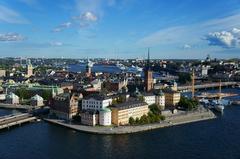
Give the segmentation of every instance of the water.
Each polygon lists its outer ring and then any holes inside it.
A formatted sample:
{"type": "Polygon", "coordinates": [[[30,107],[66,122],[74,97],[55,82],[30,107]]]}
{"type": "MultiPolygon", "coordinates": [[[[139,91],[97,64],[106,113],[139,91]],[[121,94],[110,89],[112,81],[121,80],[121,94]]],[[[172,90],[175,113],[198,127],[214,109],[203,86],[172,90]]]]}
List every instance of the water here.
{"type": "MultiPolygon", "coordinates": [[[[95,72],[113,73],[119,73],[121,72],[121,68],[120,70],[117,66],[112,65],[108,65],[94,64],[92,68],[92,71],[95,72]]],[[[76,64],[72,65],[69,65],[69,71],[74,72],[84,72],[86,68],[86,65],[84,64],[76,64]]]]}
{"type": "MultiPolygon", "coordinates": [[[[92,68],[92,71],[95,72],[112,73],[120,73],[122,70],[116,66],[112,65],[106,65],[98,64],[94,64],[92,68]]],[[[74,65],[69,65],[69,69],[68,70],[72,72],[84,72],[86,68],[86,65],[84,64],[72,64],[74,65]]],[[[160,74],[155,72],[154,74],[153,72],[153,77],[156,78],[161,76],[160,74]]],[[[144,77],[144,72],[141,72],[141,76],[144,77]]],[[[132,71],[128,71],[128,72],[137,73],[137,72],[132,71]]]]}
{"type": "Polygon", "coordinates": [[[20,127],[12,128],[9,130],[0,131],[0,159],[17,159],[21,158],[48,159],[64,159],[68,158],[71,159],[88,158],[95,159],[115,158],[119,159],[126,158],[132,158],[143,159],[150,158],[154,159],[157,158],[180,159],[184,158],[205,159],[240,159],[240,106],[229,106],[224,110],[224,114],[218,118],[213,120],[205,121],[172,127],[134,134],[113,136],[109,135],[96,135],[78,132],[54,125],[42,122],[27,124],[20,127]]]}

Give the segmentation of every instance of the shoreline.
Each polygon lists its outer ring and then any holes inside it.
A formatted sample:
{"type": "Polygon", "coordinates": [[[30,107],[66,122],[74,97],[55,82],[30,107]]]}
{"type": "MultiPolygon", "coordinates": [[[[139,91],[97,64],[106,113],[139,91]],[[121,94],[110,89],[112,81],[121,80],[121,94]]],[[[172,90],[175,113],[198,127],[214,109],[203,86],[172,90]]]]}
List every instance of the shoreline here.
{"type": "Polygon", "coordinates": [[[168,127],[179,125],[180,125],[208,120],[214,119],[217,117],[216,116],[213,112],[209,110],[210,111],[199,112],[195,112],[187,114],[174,115],[170,117],[167,117],[166,120],[162,121],[159,123],[150,124],[134,126],[122,126],[114,127],[94,126],[96,127],[74,124],[69,124],[64,122],[66,121],[62,120],[54,119],[50,119],[44,118],[43,120],[52,124],[53,124],[74,130],[87,133],[103,135],[113,135],[128,134],[153,130],[168,127]]]}

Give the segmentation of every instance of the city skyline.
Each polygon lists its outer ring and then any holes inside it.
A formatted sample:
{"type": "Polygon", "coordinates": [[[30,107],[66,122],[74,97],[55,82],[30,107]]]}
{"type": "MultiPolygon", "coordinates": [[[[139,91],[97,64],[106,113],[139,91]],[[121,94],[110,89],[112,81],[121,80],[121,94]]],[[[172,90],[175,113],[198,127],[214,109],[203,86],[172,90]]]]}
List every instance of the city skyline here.
{"type": "Polygon", "coordinates": [[[150,0],[139,1],[135,0],[68,0],[51,1],[45,0],[13,0],[10,2],[6,0],[0,1],[0,37],[1,57],[43,57],[50,58],[54,57],[81,58],[87,57],[92,58],[104,57],[111,58],[147,58],[147,48],[151,47],[151,58],[158,58],[182,59],[191,58],[205,58],[208,53],[213,57],[222,58],[239,58],[240,46],[240,23],[238,20],[240,17],[239,0],[230,0],[226,1],[222,0],[215,2],[191,0],[184,1],[172,0],[165,2],[150,0]]]}

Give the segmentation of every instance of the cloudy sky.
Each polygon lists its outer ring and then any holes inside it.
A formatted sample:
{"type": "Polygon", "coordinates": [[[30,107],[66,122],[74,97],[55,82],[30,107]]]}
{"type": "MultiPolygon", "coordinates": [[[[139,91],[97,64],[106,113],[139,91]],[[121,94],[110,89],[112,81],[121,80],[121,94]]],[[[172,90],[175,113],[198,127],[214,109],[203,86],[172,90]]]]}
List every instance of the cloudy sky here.
{"type": "Polygon", "coordinates": [[[216,1],[210,0],[126,0],[0,0],[0,57],[12,56],[23,57],[59,57],[82,58],[86,57],[127,58],[142,58],[146,57],[147,48],[151,48],[151,58],[205,58],[208,53],[213,57],[222,58],[230,58],[235,57],[240,58],[240,0],[220,0],[216,1]]]}

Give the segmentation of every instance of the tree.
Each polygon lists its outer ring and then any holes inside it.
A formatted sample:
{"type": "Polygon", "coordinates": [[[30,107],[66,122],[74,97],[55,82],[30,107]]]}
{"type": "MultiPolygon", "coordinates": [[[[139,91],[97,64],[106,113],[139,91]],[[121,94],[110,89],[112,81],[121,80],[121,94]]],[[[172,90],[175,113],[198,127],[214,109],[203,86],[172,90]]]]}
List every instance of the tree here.
{"type": "Polygon", "coordinates": [[[135,121],[133,117],[130,117],[129,119],[129,123],[130,125],[134,125],[135,123],[135,121]]]}
{"type": "Polygon", "coordinates": [[[161,111],[160,107],[156,104],[153,104],[149,106],[150,111],[154,114],[160,114],[161,112],[161,111]]]}
{"type": "Polygon", "coordinates": [[[186,83],[191,81],[191,74],[189,73],[184,73],[182,72],[178,74],[179,80],[178,78],[179,83],[183,84],[187,84],[186,83]]]}
{"type": "Polygon", "coordinates": [[[193,99],[195,100],[191,99],[189,99],[183,96],[182,95],[178,104],[180,106],[188,110],[191,110],[197,108],[198,104],[199,104],[197,100],[193,99]]]}
{"type": "Polygon", "coordinates": [[[140,123],[140,119],[137,117],[135,120],[135,124],[139,124],[140,123]]]}
{"type": "Polygon", "coordinates": [[[140,124],[148,124],[149,122],[148,116],[144,114],[145,115],[141,116],[140,120],[140,124]]]}

